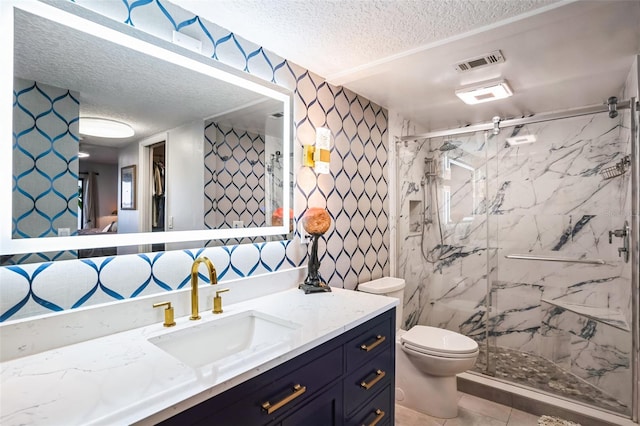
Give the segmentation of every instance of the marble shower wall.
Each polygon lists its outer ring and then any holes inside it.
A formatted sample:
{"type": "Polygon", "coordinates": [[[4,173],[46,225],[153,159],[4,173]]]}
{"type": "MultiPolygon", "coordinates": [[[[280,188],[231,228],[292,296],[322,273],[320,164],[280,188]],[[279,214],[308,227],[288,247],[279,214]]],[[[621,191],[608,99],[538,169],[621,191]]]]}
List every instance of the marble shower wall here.
{"type": "MultiPolygon", "coordinates": [[[[443,153],[438,149],[445,140],[439,138],[409,142],[398,145],[396,162],[398,173],[398,275],[406,279],[404,326],[410,327],[416,324],[428,324],[457,330],[469,317],[482,316],[486,286],[486,200],[486,183],[487,155],[483,133],[455,137],[455,144],[465,148],[443,153]],[[433,159],[431,166],[435,176],[427,176],[429,159],[433,159]]],[[[467,334],[476,334],[468,330],[467,334]]]]}
{"type": "Polygon", "coordinates": [[[629,211],[630,173],[611,179],[603,179],[602,169],[612,166],[630,153],[629,124],[621,116],[611,120],[606,113],[507,129],[499,136],[506,138],[515,134],[534,134],[538,140],[535,144],[499,149],[489,167],[489,180],[495,181],[500,189],[494,192],[489,225],[496,249],[491,279],[494,283],[491,296],[493,308],[489,325],[498,345],[533,353],[562,364],[570,371],[630,407],[631,372],[630,367],[631,344],[629,299],[630,275],[616,249],[623,243],[617,238],[609,245],[608,231],[622,228],[629,211]],[[605,260],[605,265],[542,262],[505,259],[505,255],[514,253],[537,254],[559,257],[605,260]]]}
{"type": "Polygon", "coordinates": [[[630,173],[613,179],[603,180],[600,170],[617,162],[630,153],[629,119],[623,115],[611,120],[605,113],[503,129],[498,136],[481,133],[452,138],[458,148],[444,153],[436,150],[443,142],[442,138],[409,143],[399,148],[398,161],[400,174],[399,251],[399,272],[407,281],[404,326],[419,324],[439,326],[463,333],[479,341],[539,355],[557,363],[630,407],[631,353],[629,290],[630,270],[616,252],[622,241],[614,238],[613,244],[608,244],[608,231],[621,228],[630,211],[630,173]],[[508,253],[605,260],[605,266],[505,259],[508,253]],[[535,135],[536,143],[510,147],[506,142],[507,137],[535,135]],[[437,158],[437,178],[425,178],[425,156],[437,158]],[[436,200],[432,193],[437,194],[438,216],[433,210],[436,200]],[[437,179],[437,189],[429,182],[437,179]]]}

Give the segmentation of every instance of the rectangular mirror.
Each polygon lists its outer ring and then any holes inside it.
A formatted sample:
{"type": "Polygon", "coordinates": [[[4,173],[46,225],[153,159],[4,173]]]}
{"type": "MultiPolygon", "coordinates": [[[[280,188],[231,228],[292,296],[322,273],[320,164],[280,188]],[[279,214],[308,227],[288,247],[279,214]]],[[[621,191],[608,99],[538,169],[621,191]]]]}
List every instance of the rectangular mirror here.
{"type": "Polygon", "coordinates": [[[0,195],[6,202],[0,224],[0,253],[5,264],[104,255],[123,253],[215,245],[217,241],[243,242],[287,236],[291,228],[291,92],[121,24],[99,17],[85,18],[39,2],[3,2],[3,33],[1,89],[2,126],[0,144],[0,195]],[[104,122],[88,123],[93,118],[113,120],[134,134],[97,136],[91,124],[104,128],[104,122]]]}

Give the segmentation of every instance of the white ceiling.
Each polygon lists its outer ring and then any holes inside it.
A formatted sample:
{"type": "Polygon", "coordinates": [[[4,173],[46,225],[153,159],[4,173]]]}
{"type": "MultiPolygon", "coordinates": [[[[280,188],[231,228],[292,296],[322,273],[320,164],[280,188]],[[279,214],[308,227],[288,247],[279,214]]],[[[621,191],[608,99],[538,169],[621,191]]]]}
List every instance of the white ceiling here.
{"type": "Polygon", "coordinates": [[[177,4],[326,78],[333,84],[343,85],[429,130],[448,128],[489,121],[495,114],[505,118],[600,103],[619,93],[629,72],[634,55],[640,53],[640,0],[592,0],[568,1],[546,0],[350,0],[336,1],[322,0],[302,1],[218,0],[214,2],[199,0],[172,0],[177,4]],[[516,94],[511,98],[474,106],[466,106],[453,93],[461,86],[499,77],[508,81],[516,94]],[[506,58],[504,63],[464,73],[455,72],[454,63],[500,49],[506,58]]]}

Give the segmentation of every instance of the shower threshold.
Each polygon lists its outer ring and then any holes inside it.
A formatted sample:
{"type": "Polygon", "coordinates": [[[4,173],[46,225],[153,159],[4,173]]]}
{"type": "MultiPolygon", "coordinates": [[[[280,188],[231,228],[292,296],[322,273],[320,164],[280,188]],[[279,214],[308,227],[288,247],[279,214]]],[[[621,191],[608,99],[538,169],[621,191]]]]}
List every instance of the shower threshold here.
{"type": "MultiPolygon", "coordinates": [[[[495,356],[495,373],[491,376],[506,382],[526,387],[558,397],[626,416],[630,415],[630,407],[577,376],[563,369],[551,361],[539,356],[506,348],[498,347],[495,356]]],[[[481,346],[480,354],[472,371],[487,375],[485,346],[481,346]]]]}

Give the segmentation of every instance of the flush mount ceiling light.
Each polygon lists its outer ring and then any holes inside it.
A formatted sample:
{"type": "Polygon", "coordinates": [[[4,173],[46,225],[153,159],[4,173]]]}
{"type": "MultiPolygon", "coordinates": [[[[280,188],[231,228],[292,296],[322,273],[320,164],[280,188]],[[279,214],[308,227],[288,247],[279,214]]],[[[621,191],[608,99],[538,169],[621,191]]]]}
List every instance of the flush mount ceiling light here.
{"type": "Polygon", "coordinates": [[[91,136],[106,138],[125,138],[133,136],[135,133],[132,127],[124,123],[112,120],[99,118],[81,117],[79,123],[79,130],[80,134],[91,136]]]}
{"type": "Polygon", "coordinates": [[[501,99],[512,96],[513,92],[505,80],[499,80],[495,81],[490,81],[467,87],[456,90],[455,94],[464,102],[467,104],[476,104],[501,99]]]}

